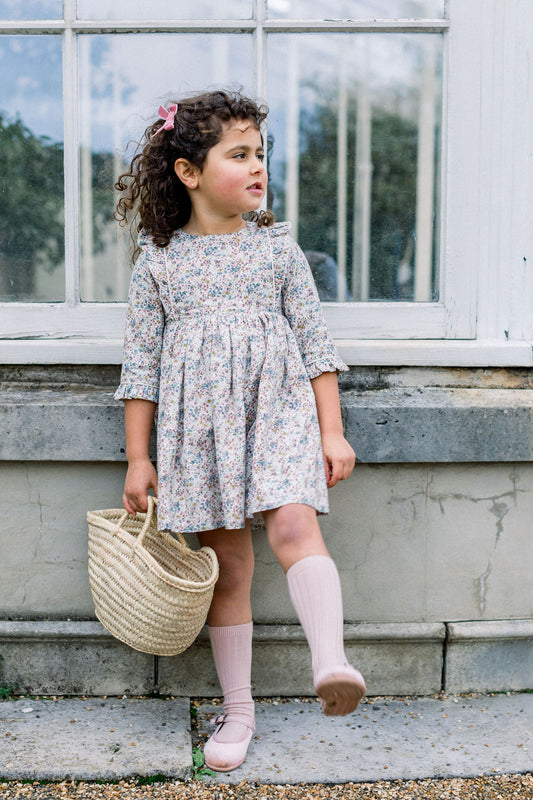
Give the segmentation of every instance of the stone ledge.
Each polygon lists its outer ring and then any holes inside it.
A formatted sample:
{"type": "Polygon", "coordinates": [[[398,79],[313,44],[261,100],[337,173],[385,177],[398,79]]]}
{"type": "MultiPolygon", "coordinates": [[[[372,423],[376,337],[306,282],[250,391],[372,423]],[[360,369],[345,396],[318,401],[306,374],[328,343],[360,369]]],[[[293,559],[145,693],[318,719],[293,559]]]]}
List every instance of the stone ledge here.
{"type": "Polygon", "coordinates": [[[150,694],[154,687],[154,660],[152,656],[137,652],[112,638],[98,622],[11,622],[1,621],[0,628],[1,682],[5,685],[15,685],[21,694],[68,695],[93,695],[150,694]]]}
{"type": "Polygon", "coordinates": [[[107,643],[109,642],[119,644],[104,627],[100,622],[93,620],[76,621],[66,620],[0,620],[0,643],[15,641],[20,643],[45,642],[71,642],[78,639],[85,642],[107,643]]]}
{"type": "Polygon", "coordinates": [[[450,692],[491,691],[521,691],[533,688],[533,619],[521,620],[483,621],[450,623],[448,627],[448,635],[446,648],[445,689],[450,692]]]}
{"type": "MultiPolygon", "coordinates": [[[[344,423],[347,437],[356,448],[359,461],[365,463],[436,463],[533,461],[533,389],[426,388],[396,388],[359,392],[351,390],[341,392],[344,423]]],[[[89,391],[71,386],[63,389],[27,387],[19,388],[4,388],[0,393],[0,423],[4,432],[0,447],[0,459],[22,461],[125,461],[125,447],[122,404],[113,400],[112,392],[106,387],[89,391]]],[[[154,439],[151,454],[155,457],[154,439]]]]}
{"type": "Polygon", "coordinates": [[[533,432],[532,421],[533,391],[528,389],[477,389],[455,388],[451,389],[426,387],[412,390],[392,389],[363,392],[345,392],[342,397],[343,414],[347,438],[357,445],[358,460],[365,463],[470,462],[533,461],[533,432]]]}
{"type": "Polygon", "coordinates": [[[533,640],[533,619],[516,619],[514,620],[500,620],[453,622],[447,624],[448,631],[447,638],[449,642],[455,642],[479,640],[490,641],[529,639],[533,640]]]}
{"type": "MultiPolygon", "coordinates": [[[[408,622],[406,623],[353,623],[344,625],[344,638],[346,643],[354,643],[371,641],[380,642],[387,641],[418,642],[435,639],[443,641],[446,635],[445,625],[440,623],[408,622]]],[[[302,628],[298,625],[273,625],[264,624],[254,626],[254,642],[293,642],[297,643],[306,642],[305,635],[302,628]]]]}
{"type": "MultiPolygon", "coordinates": [[[[366,623],[344,625],[345,650],[348,658],[365,676],[369,695],[431,694],[440,690],[442,673],[443,642],[445,635],[445,625],[438,623],[401,623],[371,624],[366,623]]],[[[314,695],[309,651],[302,628],[297,625],[255,625],[254,630],[252,679],[252,690],[256,695],[271,696],[314,695]]],[[[202,635],[195,647],[178,657],[159,659],[158,669],[159,691],[165,694],[196,694],[196,675],[201,674],[205,682],[203,696],[217,696],[220,692],[213,667],[208,638],[202,635]]]]}
{"type": "MultiPolygon", "coordinates": [[[[21,693],[54,695],[149,694],[154,691],[177,696],[220,696],[220,691],[213,664],[208,637],[205,629],[191,648],[179,656],[155,659],[135,651],[115,640],[97,621],[0,621],[0,653],[3,657],[2,684],[17,684],[21,693]]],[[[347,656],[364,671],[370,694],[429,694],[440,690],[445,626],[439,623],[346,624],[345,635],[347,656]]],[[[253,691],[262,696],[287,696],[313,694],[309,652],[302,629],[296,625],[256,625],[254,630],[253,691]]]]}
{"type": "MultiPolygon", "coordinates": [[[[452,693],[495,691],[523,691],[533,688],[533,619],[473,622],[353,624],[344,626],[347,657],[365,674],[370,695],[428,695],[443,690],[452,693]]],[[[207,633],[205,629],[191,648],[179,656],[155,659],[151,656],[137,652],[114,639],[98,621],[0,621],[0,654],[3,659],[2,684],[17,684],[21,693],[56,695],[94,695],[149,694],[155,691],[178,696],[218,696],[220,692],[213,665],[207,633]]],[[[302,628],[297,625],[256,625],[254,630],[253,691],[262,696],[295,696],[313,694],[309,654],[302,628]]]]}
{"type": "MultiPolygon", "coordinates": [[[[112,393],[107,390],[88,392],[70,388],[65,390],[49,389],[30,389],[0,392],[0,423],[4,434],[0,449],[0,459],[22,461],[126,461],[122,403],[114,402],[112,393]]],[[[155,457],[155,446],[151,453],[155,457]]]]}

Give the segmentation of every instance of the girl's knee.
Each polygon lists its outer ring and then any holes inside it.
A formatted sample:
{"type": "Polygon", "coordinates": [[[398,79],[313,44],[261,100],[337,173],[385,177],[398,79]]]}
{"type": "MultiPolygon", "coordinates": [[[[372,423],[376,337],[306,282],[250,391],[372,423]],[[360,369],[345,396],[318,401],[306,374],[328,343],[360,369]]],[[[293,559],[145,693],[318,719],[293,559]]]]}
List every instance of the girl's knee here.
{"type": "Polygon", "coordinates": [[[215,550],[219,564],[219,576],[215,589],[208,617],[208,625],[216,626],[239,625],[251,621],[250,593],[254,567],[254,558],[249,531],[236,534],[232,532],[219,531],[216,535],[204,536],[201,539],[202,544],[207,544],[215,550]]]}
{"type": "Polygon", "coordinates": [[[309,506],[301,504],[291,504],[265,513],[265,521],[270,544],[275,549],[279,547],[296,546],[314,539],[322,539],[315,510],[309,506]]]}
{"type": "Polygon", "coordinates": [[[247,541],[235,541],[235,537],[227,536],[221,532],[219,541],[210,544],[215,550],[219,565],[219,578],[217,584],[217,591],[238,591],[242,588],[250,587],[254,569],[254,556],[251,544],[247,541]]]}
{"type": "Polygon", "coordinates": [[[250,580],[254,569],[254,563],[253,552],[245,552],[232,549],[224,549],[217,552],[220,575],[227,577],[236,582],[250,580]]]}

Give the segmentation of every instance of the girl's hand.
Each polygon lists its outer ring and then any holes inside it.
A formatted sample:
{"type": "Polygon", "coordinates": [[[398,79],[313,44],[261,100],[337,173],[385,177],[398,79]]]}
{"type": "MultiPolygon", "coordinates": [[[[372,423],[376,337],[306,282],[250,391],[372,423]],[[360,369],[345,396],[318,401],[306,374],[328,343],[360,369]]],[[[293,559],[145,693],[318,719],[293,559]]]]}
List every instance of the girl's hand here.
{"type": "Polygon", "coordinates": [[[355,464],[356,458],[355,453],[350,445],[342,434],[323,436],[322,441],[327,487],[331,488],[336,485],[339,481],[348,478],[352,472],[355,464]]]}
{"type": "Polygon", "coordinates": [[[338,481],[348,478],[355,466],[355,453],[344,437],[337,376],[335,372],[325,372],[310,380],[315,396],[317,412],[320,427],[327,487],[330,488],[336,485],[338,481]]]}
{"type": "Polygon", "coordinates": [[[123,503],[124,507],[129,513],[134,515],[138,512],[146,512],[148,503],[148,489],[153,488],[156,498],[158,493],[158,482],[157,473],[151,461],[142,459],[130,462],[128,468],[125,483],[123,498],[123,503]]]}

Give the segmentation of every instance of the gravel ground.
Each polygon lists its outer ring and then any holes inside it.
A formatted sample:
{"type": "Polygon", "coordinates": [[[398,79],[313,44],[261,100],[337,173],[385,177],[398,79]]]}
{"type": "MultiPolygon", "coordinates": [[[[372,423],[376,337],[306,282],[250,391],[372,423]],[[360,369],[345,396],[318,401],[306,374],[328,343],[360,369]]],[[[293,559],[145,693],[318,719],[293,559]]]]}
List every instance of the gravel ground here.
{"type": "Polygon", "coordinates": [[[462,779],[380,782],[369,784],[353,784],[337,785],[309,784],[293,786],[242,783],[237,785],[206,785],[198,781],[183,783],[164,782],[145,785],[123,781],[117,784],[97,784],[66,782],[47,784],[12,782],[0,784],[1,800],[15,800],[26,798],[33,800],[60,800],[73,798],[81,800],[151,800],[180,798],[184,800],[231,800],[236,797],[245,800],[323,800],[452,800],[456,798],[462,800],[533,800],[533,774],[481,777],[462,779]]]}

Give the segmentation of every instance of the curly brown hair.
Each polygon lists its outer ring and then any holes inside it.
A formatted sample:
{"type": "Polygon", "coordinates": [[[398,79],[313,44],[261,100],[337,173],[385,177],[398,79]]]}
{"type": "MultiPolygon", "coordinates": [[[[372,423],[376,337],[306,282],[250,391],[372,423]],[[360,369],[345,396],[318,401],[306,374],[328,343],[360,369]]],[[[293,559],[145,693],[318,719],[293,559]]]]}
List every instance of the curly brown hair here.
{"type": "MultiPolygon", "coordinates": [[[[174,231],[188,222],[191,212],[191,204],[186,189],[174,170],[175,160],[184,158],[201,170],[205,163],[208,151],[220,141],[226,124],[234,120],[251,120],[259,130],[269,110],[237,92],[218,90],[196,95],[179,101],[172,130],[159,130],[164,120],[158,119],[146,129],[139,145],[140,151],[133,157],[128,171],[120,175],[114,188],[122,193],[117,203],[114,217],[121,225],[132,224],[132,232],[142,230],[151,235],[155,244],[166,248],[174,231]]],[[[275,219],[270,211],[251,212],[247,217],[256,221],[258,225],[271,225],[275,219]]],[[[141,249],[137,247],[133,254],[134,260],[141,249]]]]}

